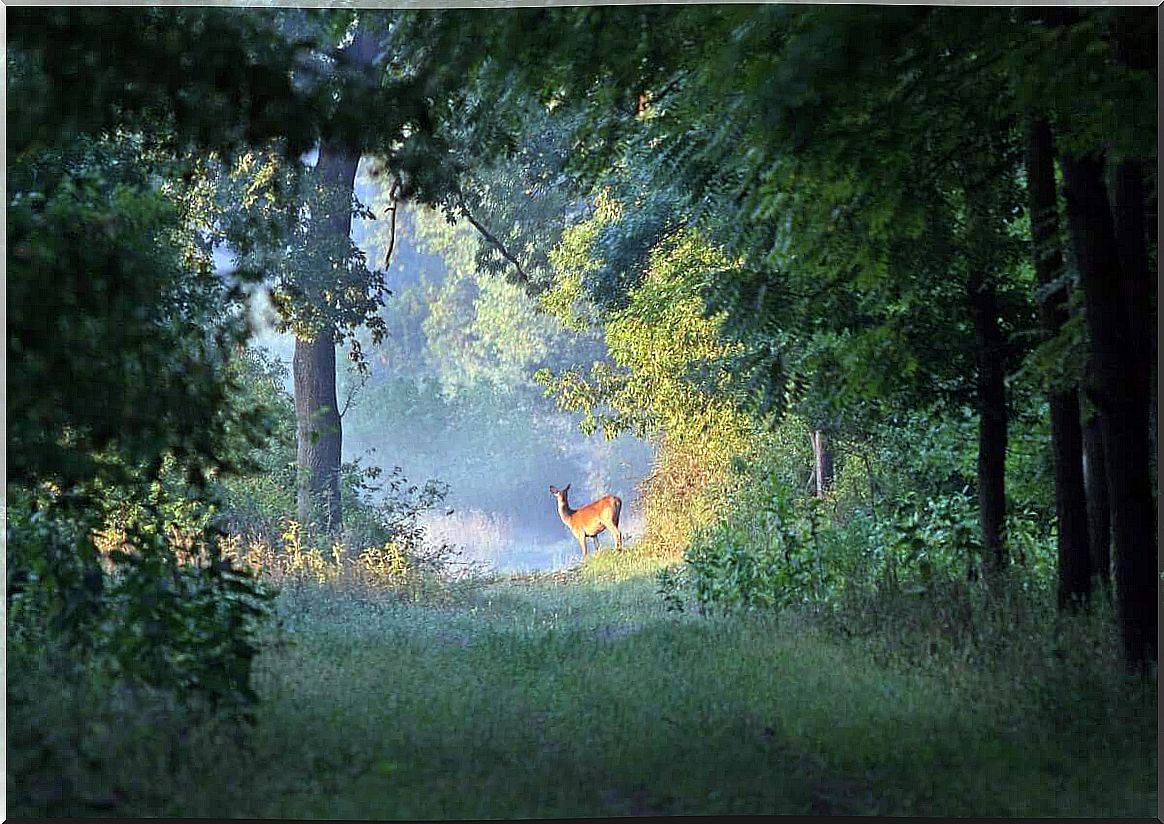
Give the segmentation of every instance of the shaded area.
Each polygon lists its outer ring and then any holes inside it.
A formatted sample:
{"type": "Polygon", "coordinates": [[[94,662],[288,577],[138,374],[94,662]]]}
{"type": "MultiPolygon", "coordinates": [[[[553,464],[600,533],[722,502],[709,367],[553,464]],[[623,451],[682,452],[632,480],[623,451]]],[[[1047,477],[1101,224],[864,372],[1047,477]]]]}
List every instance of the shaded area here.
{"type": "Polygon", "coordinates": [[[198,805],[194,814],[288,815],[335,818],[494,818],[665,814],[1146,815],[1156,802],[1150,770],[1115,793],[1113,779],[1133,763],[1145,768],[1155,749],[1147,716],[1118,734],[1097,728],[1086,743],[1051,716],[988,694],[969,700],[981,684],[960,686],[879,666],[791,616],[704,618],[670,615],[651,596],[651,577],[604,581],[589,567],[564,579],[538,574],[486,585],[458,607],[401,609],[351,601],[323,611],[314,597],[285,605],[284,631],[292,643],[264,656],[260,672],[266,707],[258,753],[286,746],[289,731],[303,732],[314,765],[310,785],[198,805]]]}

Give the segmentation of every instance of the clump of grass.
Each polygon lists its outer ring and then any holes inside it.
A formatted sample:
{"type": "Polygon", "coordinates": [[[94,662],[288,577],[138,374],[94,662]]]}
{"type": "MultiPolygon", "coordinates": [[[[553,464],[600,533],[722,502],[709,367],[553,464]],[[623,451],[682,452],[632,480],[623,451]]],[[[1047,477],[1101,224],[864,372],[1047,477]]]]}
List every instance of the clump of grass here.
{"type": "Polygon", "coordinates": [[[300,589],[307,585],[382,597],[392,597],[413,602],[437,599],[448,595],[454,583],[472,570],[454,564],[453,549],[442,543],[428,549],[389,540],[380,545],[359,548],[350,546],[342,539],[329,540],[321,547],[319,537],[307,534],[294,519],[285,520],[280,547],[261,537],[246,539],[234,535],[224,542],[225,553],[279,588],[290,587],[300,589]]]}
{"type": "Polygon", "coordinates": [[[652,576],[660,569],[669,565],[667,556],[653,551],[650,546],[641,544],[624,545],[624,550],[605,549],[590,555],[580,568],[580,574],[583,581],[595,583],[614,583],[652,576]]]}
{"type": "Polygon", "coordinates": [[[1150,754],[1155,774],[1157,673],[1129,674],[1122,660],[1112,605],[1099,595],[1087,610],[1063,613],[1056,608],[1053,592],[1030,589],[1017,580],[996,581],[990,586],[962,581],[933,582],[925,592],[852,594],[825,609],[802,609],[801,618],[832,641],[841,641],[853,657],[872,662],[888,671],[931,682],[968,709],[964,722],[995,732],[999,739],[981,741],[984,748],[1005,748],[996,757],[1020,773],[1041,774],[1045,769],[1062,776],[1064,797],[1076,798],[1075,814],[1100,814],[1100,795],[1087,792],[1080,784],[1086,777],[1124,793],[1137,786],[1126,798],[1112,797],[1111,804],[1134,808],[1156,793],[1126,758],[1112,760],[1114,752],[1150,754]],[[1013,739],[1023,737],[1039,742],[1032,748],[1036,764],[1018,764],[1013,739]]]}

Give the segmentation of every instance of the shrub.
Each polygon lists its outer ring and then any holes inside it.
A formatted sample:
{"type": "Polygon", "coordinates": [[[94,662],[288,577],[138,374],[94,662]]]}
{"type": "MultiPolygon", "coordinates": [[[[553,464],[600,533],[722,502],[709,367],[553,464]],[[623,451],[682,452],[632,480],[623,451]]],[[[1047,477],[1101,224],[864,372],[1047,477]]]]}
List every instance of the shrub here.
{"type": "MultiPolygon", "coordinates": [[[[978,576],[983,567],[976,508],[968,490],[926,497],[911,491],[902,492],[891,509],[877,517],[870,511],[848,503],[843,517],[839,517],[834,496],[808,497],[791,488],[785,473],[766,473],[761,463],[745,469],[719,518],[695,531],[684,557],[684,569],[666,579],[663,596],[673,603],[684,593],[704,607],[780,608],[799,604],[834,605],[844,596],[895,597],[899,594],[921,596],[932,588],[978,576]]],[[[1022,511],[1011,515],[1008,525],[1015,561],[1013,576],[1022,590],[1044,592],[1054,583],[1053,537],[1042,533],[1037,516],[1022,511]]]]}

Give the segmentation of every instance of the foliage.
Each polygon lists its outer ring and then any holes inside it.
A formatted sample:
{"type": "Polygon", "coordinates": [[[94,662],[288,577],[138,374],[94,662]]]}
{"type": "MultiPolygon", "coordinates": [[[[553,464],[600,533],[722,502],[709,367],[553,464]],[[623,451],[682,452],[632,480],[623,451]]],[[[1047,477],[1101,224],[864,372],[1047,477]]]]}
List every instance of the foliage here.
{"type": "MultiPolygon", "coordinates": [[[[216,521],[235,545],[277,546],[287,533],[287,513],[294,511],[294,414],[291,398],[284,388],[286,367],[259,348],[250,348],[234,363],[248,374],[247,386],[271,417],[271,431],[262,449],[252,453],[250,472],[223,478],[219,483],[221,499],[216,521]]],[[[341,491],[347,516],[341,544],[363,547],[391,544],[412,557],[424,555],[424,531],[418,524],[418,518],[438,506],[448,491],[447,485],[432,479],[421,485],[410,483],[399,466],[386,473],[376,465],[363,466],[359,458],[342,466],[341,491]]],[[[306,535],[302,536],[312,543],[323,536],[306,535]]]]}
{"type": "Polygon", "coordinates": [[[502,276],[533,294],[541,293],[554,281],[550,254],[560,241],[562,233],[583,211],[581,194],[575,180],[566,170],[573,155],[573,127],[577,125],[578,115],[558,110],[552,111],[529,100],[523,112],[519,142],[514,150],[479,168],[472,168],[462,179],[462,198],[444,207],[450,218],[464,220],[473,219],[489,236],[478,233],[475,255],[475,269],[484,274],[502,276]]]}
{"type": "Polygon", "coordinates": [[[167,450],[193,462],[210,454],[228,434],[229,420],[212,412],[226,403],[223,371],[231,349],[245,328],[224,303],[228,296],[212,273],[206,257],[183,238],[183,214],[149,184],[149,165],[134,162],[139,142],[129,138],[117,141],[81,141],[69,148],[9,165],[10,203],[7,211],[10,319],[7,352],[14,368],[10,387],[9,473],[13,481],[53,480],[65,488],[90,477],[115,477],[117,463],[98,460],[97,454],[111,449],[131,461],[148,463],[167,450]]]}
{"type": "Polygon", "coordinates": [[[305,341],[329,330],[348,344],[350,361],[366,369],[359,330],[368,329],[374,342],[381,340],[386,330],[380,312],[388,295],[383,268],[369,264],[364,251],[348,235],[330,230],[337,220],[342,224],[349,217],[373,221],[379,216],[353,196],[318,163],[313,167],[285,159],[278,145],[266,150],[247,150],[227,161],[213,160],[206,164],[211,212],[203,229],[214,244],[232,252],[235,275],[263,281],[277,316],[276,330],[293,332],[305,341]]]}
{"type": "MultiPolygon", "coordinates": [[[[812,466],[805,423],[790,417],[766,435],[751,464],[736,463],[739,474],[726,489],[726,503],[695,532],[682,566],[667,583],[664,595],[674,604],[691,599],[705,608],[760,607],[771,610],[805,603],[832,610],[859,597],[896,599],[904,593],[919,596],[981,573],[982,556],[973,488],[973,450],[965,446],[972,419],[968,411],[932,409],[927,415],[901,417],[896,426],[872,433],[868,444],[850,443],[851,453],[839,470],[834,488],[826,498],[810,497],[803,481],[812,466]]],[[[1042,488],[1039,499],[1018,498],[1007,521],[1022,585],[1041,592],[1054,580],[1053,503],[1042,488]]],[[[1012,473],[1019,479],[1039,477],[1038,463],[1045,458],[1047,444],[1036,442],[1037,452],[1026,456],[1021,445],[1012,457],[1012,473]]]]}
{"type": "Polygon", "coordinates": [[[25,154],[8,168],[10,184],[8,282],[11,314],[8,328],[10,499],[8,531],[9,619],[15,638],[33,646],[12,655],[22,666],[38,644],[61,649],[57,664],[66,678],[90,668],[106,668],[115,676],[226,704],[253,698],[248,679],[257,623],[268,593],[253,580],[221,561],[212,517],[210,477],[239,470],[264,431],[264,414],[242,391],[230,361],[245,328],[232,293],[213,275],[205,249],[189,238],[190,214],[156,182],[169,168],[166,157],[144,149],[139,137],[127,135],[101,140],[81,138],[51,150],[25,154]]]}
{"type": "Polygon", "coordinates": [[[244,376],[233,362],[247,331],[237,280],[217,277],[204,229],[211,218],[198,152],[233,153],[245,144],[281,137],[284,151],[301,151],[319,123],[313,109],[322,101],[294,83],[299,49],[277,33],[271,18],[225,10],[28,10],[13,17],[9,43],[8,105],[15,114],[8,171],[9,429],[8,610],[13,680],[27,679],[42,664],[63,679],[106,678],[172,692],[177,701],[232,707],[252,701],[251,664],[269,590],[223,558],[215,522],[215,481],[247,467],[250,450],[269,434],[267,413],[243,387],[244,376]]]}
{"type": "Polygon", "coordinates": [[[207,509],[181,495],[181,484],[168,477],[165,490],[157,483],[145,499],[125,496],[111,527],[97,532],[98,523],[81,513],[65,514],[41,502],[16,495],[10,500],[7,531],[9,653],[13,676],[22,679],[47,650],[47,662],[62,679],[72,680],[100,672],[111,678],[171,691],[196,705],[204,699],[213,707],[241,708],[255,697],[250,681],[250,664],[258,649],[255,635],[272,593],[244,570],[238,570],[222,559],[218,537],[207,530],[207,509]]]}
{"type": "Polygon", "coordinates": [[[660,555],[681,555],[693,530],[714,518],[734,461],[748,458],[759,430],[734,399],[736,388],[731,363],[735,347],[722,337],[722,316],[709,315],[702,290],[710,277],[729,266],[724,255],[693,230],[673,231],[645,254],[636,251],[642,233],[631,229],[630,251],[615,244],[630,207],[601,192],[591,216],[568,229],[550,258],[555,267],[555,285],[541,297],[541,305],[574,328],[601,325],[609,356],[593,362],[587,374],[578,366],[557,372],[544,368],[534,376],[562,408],[580,414],[580,428],[589,435],[601,429],[607,439],[626,432],[655,441],[655,464],[641,487],[647,541],[660,555]],[[635,283],[624,299],[604,305],[593,298],[596,283],[609,283],[613,277],[615,283],[635,283]],[[590,304],[580,315],[580,301],[590,304]]]}
{"type": "MultiPolygon", "coordinates": [[[[1152,672],[1139,685],[1123,680],[1107,607],[1056,618],[1051,596],[1057,556],[1046,391],[1079,383],[1087,340],[1078,316],[1055,339],[1037,342],[1021,147],[1027,119],[1047,118],[1065,155],[1155,164],[1155,16],[1133,9],[976,9],[694,4],[677,6],[434,11],[17,9],[9,29],[7,609],[14,808],[33,814],[281,813],[506,816],[635,812],[1139,813],[1153,795],[1152,672]],[[269,278],[284,327],[304,337],[339,329],[368,381],[349,427],[408,458],[437,450],[471,457],[438,473],[494,504],[526,505],[530,480],[587,454],[547,411],[550,396],[588,432],[649,438],[658,454],[641,491],[647,534],[636,550],[598,555],[555,591],[538,577],[505,581],[460,604],[448,588],[449,548],[424,526],[449,489],[353,462],[342,469],[348,532],[324,543],[291,520],[293,413],[278,368],[248,350],[243,284],[269,278]],[[975,399],[983,336],[969,307],[989,293],[1004,342],[988,352],[1008,375],[1007,529],[1014,565],[1002,581],[980,575],[975,399]],[[391,217],[401,202],[436,205],[405,228],[448,265],[448,277],[418,277],[390,307],[379,262],[397,236],[381,219],[372,261],[347,232],[320,232],[320,223],[391,217]],[[373,157],[364,173],[388,180],[365,206],[303,167],[303,153],[317,142],[373,157]],[[824,432],[837,460],[832,491],[808,498],[809,432],[824,432]],[[229,738],[205,708],[232,708],[269,723],[229,738]],[[283,585],[280,626],[260,645],[273,582],[283,585]],[[236,780],[243,758],[268,780],[269,798],[236,780]],[[234,273],[215,273],[212,252],[225,242],[236,255],[234,273]],[[349,45],[377,38],[377,61],[351,59],[349,45]],[[365,345],[392,367],[373,375],[365,345]]],[[[1155,213],[1155,171],[1147,174],[1148,213],[1155,213]]]]}
{"type": "MultiPolygon", "coordinates": [[[[722,445],[725,461],[746,425],[730,401],[730,376],[721,364],[730,348],[719,336],[720,318],[706,316],[700,288],[709,274],[726,265],[721,255],[695,233],[679,233],[652,250],[643,270],[632,276],[642,283],[629,291],[625,308],[599,311],[610,356],[608,361],[594,362],[588,377],[575,369],[556,375],[545,369],[535,376],[565,409],[582,413],[583,431],[595,432],[600,426],[610,437],[628,429],[641,436],[659,430],[680,441],[723,437],[709,445],[711,452],[722,445]]],[[[558,280],[552,295],[577,293],[578,285],[608,265],[597,244],[605,226],[619,221],[624,207],[601,197],[593,217],[565,232],[562,245],[553,254],[558,280]]],[[[567,314],[574,311],[568,298],[550,297],[542,304],[567,314]]]]}
{"type": "Polygon", "coordinates": [[[435,211],[418,211],[413,218],[418,242],[429,252],[440,255],[447,268],[443,283],[429,295],[428,314],[424,321],[424,331],[434,370],[439,374],[444,390],[450,397],[479,384],[488,384],[502,393],[530,397],[530,373],[547,362],[582,357],[591,342],[568,333],[556,319],[541,313],[523,288],[480,266],[476,233],[467,223],[452,224],[440,219],[435,211]]]}
{"type": "Polygon", "coordinates": [[[337,540],[322,549],[316,541],[327,536],[305,535],[297,521],[286,519],[279,543],[273,544],[264,538],[233,537],[230,542],[233,553],[240,563],[262,578],[281,588],[292,587],[300,590],[306,587],[355,593],[374,598],[393,597],[412,602],[432,602],[448,594],[452,551],[447,545],[428,547],[415,541],[419,533],[398,530],[398,537],[389,539],[378,545],[350,544],[337,540]]]}
{"type": "Polygon", "coordinates": [[[217,478],[221,498],[218,523],[226,534],[273,538],[278,534],[278,522],[295,507],[295,426],[293,400],[285,388],[287,367],[257,347],[248,346],[230,365],[239,375],[239,385],[247,388],[245,395],[234,398],[249,397],[267,412],[269,427],[261,447],[250,451],[248,471],[217,478]]]}
{"type": "MultiPolygon", "coordinates": [[[[560,529],[547,500],[531,497],[529,490],[550,482],[565,483],[558,473],[585,474],[595,489],[611,483],[605,474],[617,459],[637,468],[647,448],[637,443],[584,443],[530,377],[535,369],[587,361],[606,351],[597,330],[578,335],[541,311],[524,289],[497,274],[481,271],[475,230],[463,222],[452,224],[437,211],[409,205],[401,211],[394,266],[399,289],[381,312],[393,334],[366,347],[372,372],[344,420],[347,440],[423,475],[441,478],[450,485],[449,505],[458,509],[482,508],[516,518],[525,530],[560,529]]],[[[369,244],[381,242],[369,234],[369,244]]]]}
{"type": "Polygon", "coordinates": [[[12,157],[70,142],[80,136],[108,133],[127,123],[149,124],[152,137],[167,136],[179,149],[192,145],[221,151],[278,137],[284,140],[291,155],[306,150],[314,136],[315,113],[325,91],[317,88],[314,95],[299,59],[303,49],[276,33],[277,16],[246,13],[233,9],[157,7],[143,10],[96,8],[22,9],[10,18],[8,83],[12,157]]]}

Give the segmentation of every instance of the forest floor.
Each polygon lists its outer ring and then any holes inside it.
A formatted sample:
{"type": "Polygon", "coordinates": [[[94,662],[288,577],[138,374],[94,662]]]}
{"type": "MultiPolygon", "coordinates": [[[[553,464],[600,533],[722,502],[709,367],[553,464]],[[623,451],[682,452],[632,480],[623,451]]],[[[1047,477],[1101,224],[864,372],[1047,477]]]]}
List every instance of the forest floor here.
{"type": "Polygon", "coordinates": [[[368,819],[587,817],[663,814],[848,814],[978,816],[1155,816],[1157,812],[1156,704],[1116,712],[1108,705],[1075,722],[1062,723],[1073,707],[1008,706],[1006,685],[946,678],[874,663],[850,643],[827,636],[795,616],[706,616],[668,612],[655,590],[658,561],[608,553],[572,571],[507,577],[488,583],[441,607],[379,603],[339,593],[284,593],[278,642],[258,662],[259,720],[246,757],[206,760],[191,769],[186,792],[163,801],[164,815],[368,819]]]}

